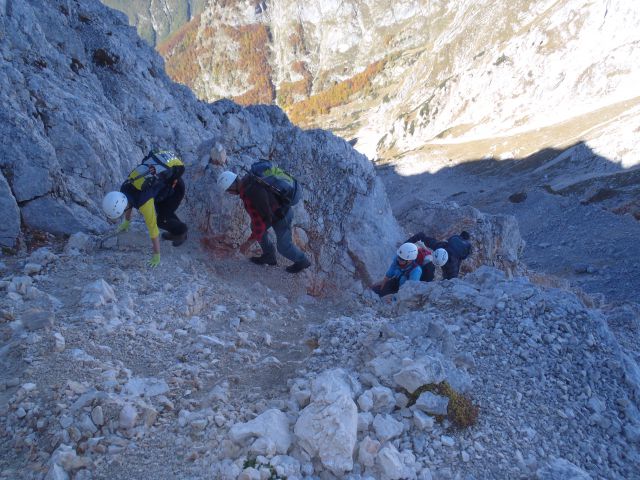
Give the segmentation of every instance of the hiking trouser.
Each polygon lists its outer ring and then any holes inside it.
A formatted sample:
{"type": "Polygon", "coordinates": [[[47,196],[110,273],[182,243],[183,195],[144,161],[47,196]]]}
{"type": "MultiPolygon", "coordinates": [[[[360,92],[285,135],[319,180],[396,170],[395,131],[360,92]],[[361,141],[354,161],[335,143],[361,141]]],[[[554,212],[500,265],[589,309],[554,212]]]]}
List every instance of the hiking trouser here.
{"type": "Polygon", "coordinates": [[[420,281],[427,282],[433,281],[434,280],[435,272],[435,265],[431,262],[421,266],[422,272],[421,276],[420,281]]]}
{"type": "Polygon", "coordinates": [[[372,290],[381,297],[389,294],[393,294],[398,292],[400,286],[399,277],[395,277],[389,279],[385,284],[383,288],[378,285],[372,287],[372,290]]]}
{"type": "Polygon", "coordinates": [[[447,262],[442,268],[442,273],[443,279],[450,279],[458,277],[460,267],[461,263],[461,259],[449,251],[449,257],[447,262]]]}
{"type": "Polygon", "coordinates": [[[187,225],[180,220],[175,213],[184,197],[185,193],[185,184],[180,178],[169,196],[160,201],[155,202],[156,213],[157,217],[157,224],[159,228],[167,231],[173,235],[182,235],[186,233],[188,229],[187,225]]]}
{"type": "MultiPolygon", "coordinates": [[[[277,241],[277,250],[282,256],[294,262],[299,262],[306,259],[306,255],[294,245],[292,238],[292,231],[291,227],[293,218],[293,214],[290,208],[283,218],[271,225],[275,233],[277,241]]],[[[275,257],[275,249],[269,237],[268,232],[265,232],[260,243],[262,249],[263,255],[275,257]]]]}

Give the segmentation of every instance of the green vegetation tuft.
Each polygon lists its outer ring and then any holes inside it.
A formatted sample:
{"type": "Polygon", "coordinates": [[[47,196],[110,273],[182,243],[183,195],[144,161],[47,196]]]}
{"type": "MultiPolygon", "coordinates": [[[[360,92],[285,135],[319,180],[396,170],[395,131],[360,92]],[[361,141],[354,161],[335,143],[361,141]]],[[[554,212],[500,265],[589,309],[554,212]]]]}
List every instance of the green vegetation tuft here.
{"type": "MultiPolygon", "coordinates": [[[[449,419],[456,428],[465,428],[476,424],[479,413],[479,407],[474,404],[469,396],[457,392],[445,381],[435,384],[428,384],[418,388],[415,392],[411,393],[403,389],[403,393],[409,398],[408,406],[414,405],[421,394],[427,391],[448,398],[449,400],[446,419],[449,419]]],[[[445,418],[444,416],[435,416],[437,421],[442,422],[445,418]]]]}

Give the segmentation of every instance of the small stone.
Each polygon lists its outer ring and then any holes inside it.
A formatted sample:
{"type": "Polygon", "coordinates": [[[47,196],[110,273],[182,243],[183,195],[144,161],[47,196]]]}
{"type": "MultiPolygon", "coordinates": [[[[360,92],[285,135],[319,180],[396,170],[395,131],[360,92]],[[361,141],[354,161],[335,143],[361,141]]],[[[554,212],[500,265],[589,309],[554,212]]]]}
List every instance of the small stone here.
{"type": "Polygon", "coordinates": [[[19,407],[16,411],[16,416],[21,419],[24,418],[27,414],[24,408],[23,407],[19,407]]]}
{"type": "Polygon", "coordinates": [[[35,308],[32,308],[23,313],[20,318],[22,323],[27,330],[34,331],[50,327],[52,327],[54,323],[54,319],[55,315],[52,311],[48,311],[35,308]]]}
{"type": "Polygon", "coordinates": [[[66,472],[61,466],[57,464],[53,464],[45,476],[45,480],[69,480],[69,476],[66,472]]]}
{"type": "Polygon", "coordinates": [[[358,414],[357,427],[357,431],[361,431],[364,432],[368,431],[370,426],[373,421],[373,414],[369,412],[361,412],[358,414]]]}
{"type": "Polygon", "coordinates": [[[449,447],[453,447],[455,444],[455,439],[449,436],[443,435],[442,435],[440,439],[441,443],[445,446],[449,447]]]}
{"type": "Polygon", "coordinates": [[[261,480],[261,476],[260,471],[254,468],[250,467],[242,471],[242,473],[236,478],[239,480],[261,480]]]}
{"type": "Polygon", "coordinates": [[[414,419],[414,423],[416,427],[420,430],[425,430],[429,431],[433,429],[435,421],[433,417],[426,414],[418,410],[413,410],[414,419]]]}
{"type": "Polygon", "coordinates": [[[219,427],[223,427],[226,423],[226,419],[223,415],[219,414],[218,414],[214,416],[214,420],[215,424],[219,427]]]}
{"type": "Polygon", "coordinates": [[[63,352],[65,348],[66,344],[65,339],[59,332],[55,332],[53,335],[55,344],[54,345],[54,350],[57,352],[63,352]]]}
{"type": "Polygon", "coordinates": [[[403,423],[395,420],[391,415],[385,414],[379,414],[374,418],[373,425],[378,439],[383,442],[401,435],[404,429],[403,423]]]}
{"type": "Polygon", "coordinates": [[[27,263],[24,268],[24,272],[26,275],[30,275],[30,276],[38,274],[42,270],[43,266],[39,264],[35,263],[27,263]]]}
{"type": "Polygon", "coordinates": [[[91,418],[94,424],[98,426],[100,426],[104,425],[104,417],[102,408],[99,404],[98,406],[94,407],[92,411],[91,412],[91,418]]]}
{"type": "Polygon", "coordinates": [[[120,428],[127,429],[134,427],[137,419],[137,411],[135,407],[130,404],[126,404],[122,409],[119,416],[119,424],[120,428]]]}
{"type": "Polygon", "coordinates": [[[208,423],[208,421],[204,418],[200,418],[202,419],[197,419],[191,422],[190,423],[191,428],[194,430],[198,431],[202,431],[207,427],[208,423]]]}
{"type": "Polygon", "coordinates": [[[153,408],[148,407],[150,408],[145,408],[144,407],[142,416],[143,422],[147,428],[151,427],[156,421],[158,416],[158,412],[153,408]]]}
{"type": "Polygon", "coordinates": [[[416,407],[425,412],[434,415],[447,415],[447,412],[449,400],[447,397],[439,396],[427,391],[422,393],[415,404],[416,407]]]}
{"type": "Polygon", "coordinates": [[[73,423],[73,417],[72,417],[68,415],[65,415],[61,417],[59,421],[61,426],[66,429],[67,428],[69,428],[73,423]]]}

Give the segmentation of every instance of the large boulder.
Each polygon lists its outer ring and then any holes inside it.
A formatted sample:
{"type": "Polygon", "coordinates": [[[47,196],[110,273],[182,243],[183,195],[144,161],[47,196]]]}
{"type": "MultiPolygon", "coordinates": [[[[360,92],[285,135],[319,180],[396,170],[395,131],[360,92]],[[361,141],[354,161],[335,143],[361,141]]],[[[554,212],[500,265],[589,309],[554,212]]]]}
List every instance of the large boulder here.
{"type": "Polygon", "coordinates": [[[236,442],[241,442],[248,438],[252,437],[271,443],[275,446],[275,451],[280,454],[286,454],[291,444],[292,438],[289,429],[289,425],[287,417],[284,413],[276,409],[269,409],[254,419],[248,422],[235,424],[230,430],[229,435],[232,440],[236,442]]]}
{"type": "Polygon", "coordinates": [[[333,370],[322,373],[313,383],[312,390],[312,401],[301,413],[295,425],[294,430],[299,446],[303,449],[312,457],[318,458],[324,466],[335,474],[340,475],[353,469],[353,455],[357,439],[357,424],[358,414],[357,407],[352,397],[353,393],[351,385],[343,370],[333,370]]]}
{"type": "Polygon", "coordinates": [[[516,218],[510,215],[497,215],[485,214],[470,206],[460,206],[454,202],[430,202],[416,201],[399,216],[398,220],[405,229],[412,234],[422,231],[427,235],[438,239],[445,240],[450,236],[466,230],[471,234],[473,249],[472,255],[462,263],[461,273],[472,271],[482,265],[494,266],[511,274],[521,272],[523,267],[520,261],[525,244],[521,236],[516,218]]]}
{"type": "Polygon", "coordinates": [[[368,285],[382,277],[392,254],[403,235],[392,214],[385,191],[370,161],[353,149],[349,143],[327,132],[319,130],[304,131],[291,124],[281,110],[275,107],[258,106],[245,109],[234,108],[225,101],[218,106],[222,114],[222,136],[200,146],[202,159],[190,195],[191,212],[197,224],[211,236],[211,244],[236,246],[248,236],[249,220],[238,197],[225,194],[215,188],[216,178],[223,170],[232,170],[240,174],[257,159],[268,158],[295,176],[303,184],[303,200],[294,207],[294,239],[312,260],[310,293],[323,293],[331,289],[336,290],[353,285],[354,276],[368,285]],[[212,149],[216,144],[223,145],[226,151],[226,165],[219,165],[219,154],[212,155],[212,149]]]}

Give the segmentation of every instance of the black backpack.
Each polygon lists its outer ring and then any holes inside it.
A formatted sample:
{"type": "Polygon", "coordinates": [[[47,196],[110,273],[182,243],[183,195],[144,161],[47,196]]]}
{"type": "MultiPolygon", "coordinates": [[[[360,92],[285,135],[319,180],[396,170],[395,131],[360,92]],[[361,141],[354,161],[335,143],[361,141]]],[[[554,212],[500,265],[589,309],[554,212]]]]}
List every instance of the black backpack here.
{"type": "Polygon", "coordinates": [[[271,191],[280,203],[281,205],[286,206],[296,205],[300,200],[302,196],[302,187],[298,180],[290,174],[282,169],[273,165],[269,160],[261,160],[251,165],[249,170],[245,169],[257,182],[271,191]]]}
{"type": "Polygon", "coordinates": [[[138,190],[145,192],[154,189],[161,188],[168,184],[171,179],[176,173],[174,167],[169,166],[166,162],[177,156],[172,151],[164,151],[156,152],[152,151],[146,155],[142,161],[130,174],[125,182],[133,186],[138,190]]]}

